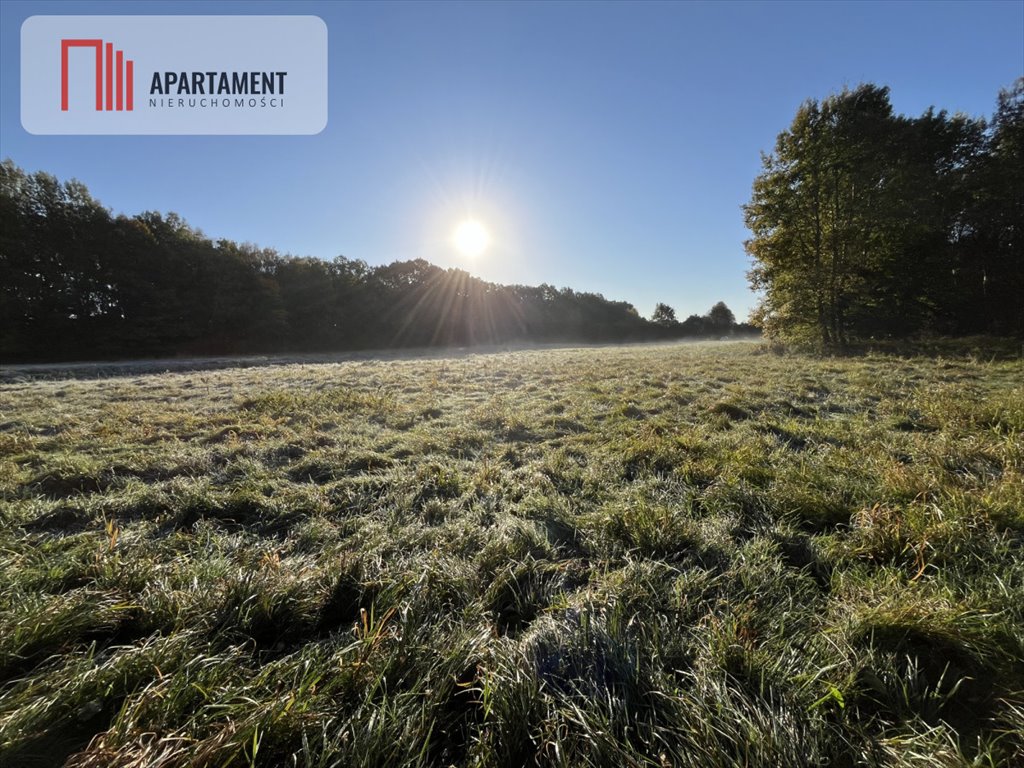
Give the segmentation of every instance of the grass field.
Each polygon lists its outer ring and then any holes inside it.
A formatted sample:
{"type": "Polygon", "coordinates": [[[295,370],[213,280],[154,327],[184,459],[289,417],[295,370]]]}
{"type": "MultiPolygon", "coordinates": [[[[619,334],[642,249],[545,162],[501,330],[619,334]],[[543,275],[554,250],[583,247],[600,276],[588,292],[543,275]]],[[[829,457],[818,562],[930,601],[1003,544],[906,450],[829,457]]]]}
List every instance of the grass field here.
{"type": "Polygon", "coordinates": [[[1021,765],[1024,756],[1024,365],[978,352],[947,356],[824,358],[772,354],[754,343],[527,351],[437,359],[388,360],[4,383],[0,391],[0,765],[143,766],[852,766],[1021,765]]]}

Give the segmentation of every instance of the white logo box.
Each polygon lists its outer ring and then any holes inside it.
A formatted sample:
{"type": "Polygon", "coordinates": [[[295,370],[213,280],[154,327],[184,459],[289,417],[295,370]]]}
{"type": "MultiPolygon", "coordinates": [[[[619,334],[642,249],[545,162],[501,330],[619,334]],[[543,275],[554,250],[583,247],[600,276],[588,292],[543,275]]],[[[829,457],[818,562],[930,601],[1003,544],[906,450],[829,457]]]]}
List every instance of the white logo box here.
{"type": "Polygon", "coordinates": [[[318,16],[31,16],[21,27],[21,119],[24,129],[33,134],[94,135],[309,135],[321,132],[327,124],[327,26],[318,16]]]}

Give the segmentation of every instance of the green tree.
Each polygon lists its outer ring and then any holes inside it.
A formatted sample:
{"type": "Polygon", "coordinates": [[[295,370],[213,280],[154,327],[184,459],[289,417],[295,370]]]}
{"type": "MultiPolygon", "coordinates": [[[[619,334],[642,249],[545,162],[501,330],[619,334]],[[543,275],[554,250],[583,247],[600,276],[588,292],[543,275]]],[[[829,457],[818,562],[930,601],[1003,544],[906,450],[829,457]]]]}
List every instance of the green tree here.
{"type": "Polygon", "coordinates": [[[677,324],[676,314],[674,309],[670,306],[664,303],[659,302],[656,306],[651,318],[651,322],[661,326],[670,327],[677,324]]]}
{"type": "Polygon", "coordinates": [[[816,340],[826,345],[847,344],[851,329],[851,310],[864,295],[866,278],[893,257],[887,243],[891,219],[885,211],[894,194],[889,158],[895,124],[886,88],[864,85],[817,102],[804,102],[789,129],[778,136],[774,153],[762,156],[763,170],[754,182],[752,199],[744,208],[746,223],[753,235],[744,245],[756,263],[748,275],[754,288],[764,292],[761,316],[767,333],[816,340]]]}
{"type": "Polygon", "coordinates": [[[717,332],[731,331],[736,323],[734,314],[723,301],[719,301],[711,308],[706,316],[707,323],[717,332]]]}
{"type": "Polygon", "coordinates": [[[801,106],[790,128],[779,135],[774,152],[763,157],[763,170],[754,183],[751,201],[743,209],[752,236],[745,245],[755,264],[748,274],[753,287],[764,294],[752,317],[770,336],[815,341],[826,346],[844,346],[851,338],[931,331],[946,333],[1024,333],[1024,77],[1000,94],[993,123],[930,109],[916,119],[892,115],[887,89],[868,85],[801,106]]]}
{"type": "Polygon", "coordinates": [[[970,329],[1024,335],[1024,76],[1011,87],[1000,92],[987,139],[986,151],[973,176],[973,204],[966,216],[966,235],[957,265],[961,296],[968,319],[983,320],[983,326],[970,329]]]}
{"type": "Polygon", "coordinates": [[[898,118],[893,123],[886,158],[888,192],[883,209],[877,212],[881,237],[872,247],[885,257],[868,264],[873,270],[865,274],[865,290],[851,313],[851,326],[859,336],[895,335],[901,336],[921,330],[950,332],[958,330],[950,318],[956,287],[952,279],[958,241],[966,231],[962,224],[972,196],[967,182],[984,149],[984,121],[930,109],[916,119],[898,118]]]}
{"type": "Polygon", "coordinates": [[[8,160],[0,164],[0,324],[3,332],[0,352],[31,356],[37,354],[62,355],[79,348],[92,337],[104,338],[102,329],[120,313],[107,258],[110,213],[93,199],[84,185],[74,180],[62,183],[47,173],[27,174],[8,160]]]}

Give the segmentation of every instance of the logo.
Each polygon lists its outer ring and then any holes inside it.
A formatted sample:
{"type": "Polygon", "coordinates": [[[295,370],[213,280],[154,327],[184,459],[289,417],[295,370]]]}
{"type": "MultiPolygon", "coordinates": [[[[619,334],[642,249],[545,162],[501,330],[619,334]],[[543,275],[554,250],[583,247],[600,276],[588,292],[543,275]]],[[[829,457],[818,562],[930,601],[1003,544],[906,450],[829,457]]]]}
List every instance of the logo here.
{"type": "Polygon", "coordinates": [[[124,58],[123,50],[116,50],[116,66],[114,47],[112,43],[105,43],[105,68],[103,55],[104,45],[102,39],[61,39],[61,111],[69,111],[69,49],[76,47],[95,48],[95,111],[123,110],[132,111],[134,107],[134,61],[124,58]]]}
{"type": "Polygon", "coordinates": [[[168,135],[317,134],[327,123],[327,27],[317,16],[31,16],[21,27],[21,121],[29,133],[76,135],[168,135]]]}

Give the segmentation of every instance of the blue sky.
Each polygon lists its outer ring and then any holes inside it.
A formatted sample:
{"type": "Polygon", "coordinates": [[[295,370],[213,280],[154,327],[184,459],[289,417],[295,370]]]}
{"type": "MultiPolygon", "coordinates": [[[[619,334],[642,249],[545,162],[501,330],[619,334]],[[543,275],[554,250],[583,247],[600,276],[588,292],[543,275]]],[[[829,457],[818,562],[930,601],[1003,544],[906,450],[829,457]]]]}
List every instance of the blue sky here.
{"type": "Polygon", "coordinates": [[[103,203],[117,212],[176,211],[208,235],[255,243],[298,255],[359,258],[373,264],[420,257],[500,282],[569,286],[632,302],[646,316],[663,300],[684,317],[724,300],[743,318],[757,299],[747,288],[742,212],[764,151],[769,151],[801,102],[867,81],[890,86],[896,111],[916,115],[930,106],[990,117],[998,91],[1024,73],[1024,2],[798,3],[608,3],[27,2],[4,1],[0,6],[0,153],[24,168],[82,180],[103,203]],[[73,137],[28,135],[19,121],[19,29],[30,14],[317,14],[329,31],[329,122],[317,136],[239,137],[73,137]],[[449,234],[469,213],[487,224],[495,241],[490,251],[472,261],[454,251],[449,234]]]}

